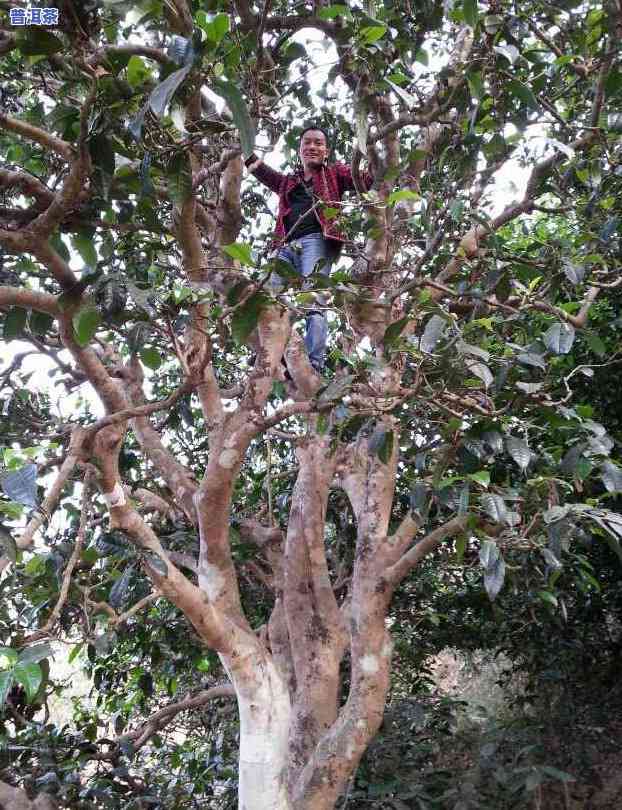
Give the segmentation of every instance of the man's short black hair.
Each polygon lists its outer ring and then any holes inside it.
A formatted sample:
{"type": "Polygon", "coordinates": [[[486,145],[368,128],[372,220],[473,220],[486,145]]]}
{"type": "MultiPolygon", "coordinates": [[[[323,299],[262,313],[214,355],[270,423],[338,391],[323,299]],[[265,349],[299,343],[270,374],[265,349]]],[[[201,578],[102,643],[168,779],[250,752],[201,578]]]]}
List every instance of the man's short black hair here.
{"type": "Polygon", "coordinates": [[[330,148],[331,146],[331,140],[327,130],[322,126],[312,122],[306,124],[300,134],[299,139],[299,145],[305,133],[309,131],[319,131],[323,133],[325,137],[327,147],[330,148]]]}

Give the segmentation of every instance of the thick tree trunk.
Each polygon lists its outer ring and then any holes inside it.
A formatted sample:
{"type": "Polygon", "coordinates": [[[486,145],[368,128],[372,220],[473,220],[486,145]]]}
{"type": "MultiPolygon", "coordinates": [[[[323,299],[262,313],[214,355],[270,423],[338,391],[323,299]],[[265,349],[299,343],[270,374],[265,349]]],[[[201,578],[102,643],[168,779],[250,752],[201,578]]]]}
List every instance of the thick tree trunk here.
{"type": "Polygon", "coordinates": [[[240,722],[239,786],[239,810],[294,810],[288,798],[287,783],[288,740],[290,727],[291,705],[287,683],[267,656],[259,665],[257,674],[246,681],[237,693],[240,722]]]}

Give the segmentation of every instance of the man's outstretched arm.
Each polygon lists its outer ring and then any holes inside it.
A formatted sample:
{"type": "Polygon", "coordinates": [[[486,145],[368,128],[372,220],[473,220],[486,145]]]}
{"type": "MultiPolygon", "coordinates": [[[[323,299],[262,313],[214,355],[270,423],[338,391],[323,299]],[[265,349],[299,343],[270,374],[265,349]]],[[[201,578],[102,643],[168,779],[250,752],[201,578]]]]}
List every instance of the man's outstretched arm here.
{"type": "Polygon", "coordinates": [[[279,193],[285,176],[266,165],[263,160],[253,153],[245,160],[246,169],[252,174],[263,184],[275,193],[279,193]]]}

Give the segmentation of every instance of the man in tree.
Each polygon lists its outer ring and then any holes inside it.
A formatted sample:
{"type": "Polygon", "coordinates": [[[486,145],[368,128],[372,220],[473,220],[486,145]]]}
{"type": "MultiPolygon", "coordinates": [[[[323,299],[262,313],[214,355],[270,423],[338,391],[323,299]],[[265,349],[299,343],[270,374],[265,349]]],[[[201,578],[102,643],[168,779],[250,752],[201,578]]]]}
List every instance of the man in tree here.
{"type": "MultiPolygon", "coordinates": [[[[292,174],[282,174],[270,168],[253,153],[246,161],[247,169],[267,187],[279,195],[279,202],[274,240],[277,258],[288,263],[298,274],[306,278],[316,271],[328,276],[333,263],[338,257],[345,238],[334,216],[327,216],[326,208],[338,207],[344,193],[355,189],[351,168],[347,164],[337,163],[329,164],[330,140],[327,131],[313,122],[303,129],[299,142],[300,165],[292,174]]],[[[325,314],[320,310],[310,312],[307,317],[305,343],[311,365],[319,374],[324,370],[327,336],[327,322],[325,314]]],[[[365,189],[371,186],[372,176],[365,172],[361,179],[365,189]]]]}

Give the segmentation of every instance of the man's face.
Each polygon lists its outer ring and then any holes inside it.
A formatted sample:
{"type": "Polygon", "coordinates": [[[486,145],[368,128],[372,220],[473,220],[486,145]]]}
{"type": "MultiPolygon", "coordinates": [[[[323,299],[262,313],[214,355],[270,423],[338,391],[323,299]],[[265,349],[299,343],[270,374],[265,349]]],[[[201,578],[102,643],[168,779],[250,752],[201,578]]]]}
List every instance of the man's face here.
{"type": "Polygon", "coordinates": [[[328,146],[324,133],[319,130],[307,130],[304,134],[300,142],[299,154],[304,166],[315,167],[321,166],[325,161],[328,155],[328,146]]]}

